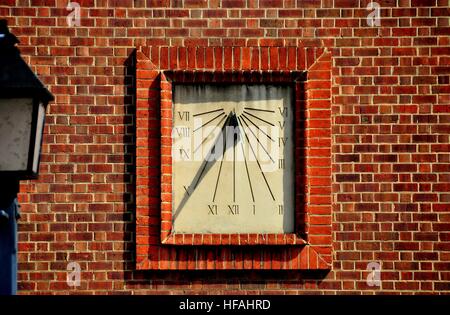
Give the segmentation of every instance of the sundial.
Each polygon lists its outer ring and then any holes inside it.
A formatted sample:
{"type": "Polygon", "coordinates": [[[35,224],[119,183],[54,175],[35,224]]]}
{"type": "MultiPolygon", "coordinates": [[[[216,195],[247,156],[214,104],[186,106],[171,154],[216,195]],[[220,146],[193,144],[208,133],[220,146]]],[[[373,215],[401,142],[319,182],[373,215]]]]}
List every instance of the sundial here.
{"type": "Polygon", "coordinates": [[[328,270],[332,267],[332,221],[332,105],[332,53],[324,47],[202,47],[197,49],[178,47],[142,47],[136,53],[136,267],[141,270],[328,270]]]}
{"type": "Polygon", "coordinates": [[[222,233],[294,233],[294,198],[295,186],[294,143],[294,117],[293,93],[291,85],[261,84],[235,84],[225,85],[203,84],[175,84],[173,88],[172,176],[172,232],[201,234],[222,233]]]}

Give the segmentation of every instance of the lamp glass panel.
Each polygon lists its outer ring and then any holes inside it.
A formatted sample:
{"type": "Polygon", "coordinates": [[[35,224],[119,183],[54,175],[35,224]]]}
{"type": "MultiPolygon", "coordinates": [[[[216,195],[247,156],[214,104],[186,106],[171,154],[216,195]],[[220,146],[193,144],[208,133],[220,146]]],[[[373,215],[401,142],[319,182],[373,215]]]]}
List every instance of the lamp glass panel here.
{"type": "Polygon", "coordinates": [[[34,150],[33,163],[32,169],[34,173],[38,172],[40,154],[41,146],[41,142],[43,134],[43,130],[45,117],[45,108],[43,104],[39,102],[38,113],[36,128],[36,133],[34,150]]]}
{"type": "Polygon", "coordinates": [[[16,98],[14,99],[0,99],[0,171],[26,171],[28,163],[33,107],[33,99],[27,98],[16,98]]]}

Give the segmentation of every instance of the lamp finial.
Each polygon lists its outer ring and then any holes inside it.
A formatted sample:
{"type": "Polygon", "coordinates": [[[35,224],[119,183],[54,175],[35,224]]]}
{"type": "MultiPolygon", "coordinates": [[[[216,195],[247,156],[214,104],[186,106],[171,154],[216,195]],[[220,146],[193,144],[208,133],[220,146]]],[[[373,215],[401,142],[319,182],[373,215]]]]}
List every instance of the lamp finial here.
{"type": "Polygon", "coordinates": [[[10,48],[15,46],[19,41],[15,35],[9,32],[7,20],[5,19],[0,19],[0,50],[5,50],[5,48],[10,48]]]}

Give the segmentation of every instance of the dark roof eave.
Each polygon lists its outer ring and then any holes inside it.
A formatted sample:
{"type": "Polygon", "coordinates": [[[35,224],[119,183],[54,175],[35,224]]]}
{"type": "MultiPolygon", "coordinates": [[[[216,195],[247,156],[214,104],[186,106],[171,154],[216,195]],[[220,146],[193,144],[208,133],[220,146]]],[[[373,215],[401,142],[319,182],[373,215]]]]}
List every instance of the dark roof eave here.
{"type": "Polygon", "coordinates": [[[0,99],[5,98],[37,98],[45,104],[50,102],[54,100],[54,96],[45,88],[35,88],[20,86],[0,86],[0,99]]]}

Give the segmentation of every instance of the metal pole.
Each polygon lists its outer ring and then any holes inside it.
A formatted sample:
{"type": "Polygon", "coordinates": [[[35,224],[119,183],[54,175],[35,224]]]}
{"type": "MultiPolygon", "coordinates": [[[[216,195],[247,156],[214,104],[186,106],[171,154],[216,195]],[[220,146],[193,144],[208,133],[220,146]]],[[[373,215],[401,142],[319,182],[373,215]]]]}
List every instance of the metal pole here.
{"type": "Polygon", "coordinates": [[[19,191],[19,181],[17,178],[5,177],[0,177],[0,295],[15,295],[17,291],[17,221],[20,217],[17,199],[17,194],[19,191]]]}

